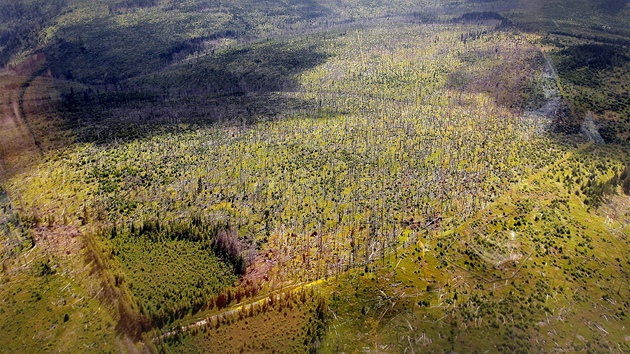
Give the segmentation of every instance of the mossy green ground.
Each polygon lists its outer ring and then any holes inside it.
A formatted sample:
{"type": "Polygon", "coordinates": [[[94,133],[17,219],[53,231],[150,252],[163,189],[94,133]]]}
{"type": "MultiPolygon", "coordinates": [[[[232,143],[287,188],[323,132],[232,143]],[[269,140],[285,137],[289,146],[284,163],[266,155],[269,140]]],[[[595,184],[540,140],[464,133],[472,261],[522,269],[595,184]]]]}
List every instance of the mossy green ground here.
{"type": "Polygon", "coordinates": [[[576,166],[578,160],[592,156],[594,148],[586,147],[553,167],[517,184],[504,196],[466,223],[441,233],[424,235],[417,244],[406,249],[406,256],[393,267],[375,265],[366,272],[358,270],[344,276],[342,280],[327,283],[331,293],[331,310],[337,314],[326,339],[324,352],[369,350],[399,352],[412,349],[434,352],[483,352],[487,350],[509,352],[547,352],[557,350],[579,351],[608,349],[617,352],[627,352],[629,279],[628,242],[622,228],[627,226],[629,209],[621,210],[617,219],[591,211],[582,198],[553,180],[564,172],[576,166]],[[510,254],[496,245],[479,243],[479,236],[497,241],[496,233],[509,232],[514,242],[510,254]],[[498,256],[511,260],[498,266],[494,261],[498,256]]]}

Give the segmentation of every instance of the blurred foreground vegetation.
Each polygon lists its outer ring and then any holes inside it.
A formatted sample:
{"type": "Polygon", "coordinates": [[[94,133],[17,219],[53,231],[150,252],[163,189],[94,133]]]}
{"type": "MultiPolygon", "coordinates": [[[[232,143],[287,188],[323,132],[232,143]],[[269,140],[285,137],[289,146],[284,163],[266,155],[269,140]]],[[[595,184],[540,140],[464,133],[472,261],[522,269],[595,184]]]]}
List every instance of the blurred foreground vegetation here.
{"type": "Polygon", "coordinates": [[[572,2],[573,16],[567,17],[567,2],[474,1],[459,3],[321,1],[281,2],[183,1],[62,1],[0,1],[0,41],[1,145],[0,233],[2,242],[1,351],[166,351],[277,352],[308,351],[463,352],[628,351],[628,227],[630,178],[628,158],[628,68],[626,2],[572,2]]]}

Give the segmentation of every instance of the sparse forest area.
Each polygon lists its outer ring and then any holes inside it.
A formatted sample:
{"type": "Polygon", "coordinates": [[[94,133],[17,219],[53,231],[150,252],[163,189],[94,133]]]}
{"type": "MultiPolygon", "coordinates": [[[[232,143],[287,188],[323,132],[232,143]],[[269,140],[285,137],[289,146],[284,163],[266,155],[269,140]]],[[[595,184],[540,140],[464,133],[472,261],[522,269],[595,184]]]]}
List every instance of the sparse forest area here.
{"type": "Polygon", "coordinates": [[[512,1],[417,2],[405,1],[210,1],[122,0],[0,1],[0,261],[0,351],[199,352],[476,352],[629,351],[630,245],[630,130],[630,57],[627,1],[534,1],[523,4],[512,1]],[[569,6],[579,10],[573,19],[564,14],[569,6]]]}

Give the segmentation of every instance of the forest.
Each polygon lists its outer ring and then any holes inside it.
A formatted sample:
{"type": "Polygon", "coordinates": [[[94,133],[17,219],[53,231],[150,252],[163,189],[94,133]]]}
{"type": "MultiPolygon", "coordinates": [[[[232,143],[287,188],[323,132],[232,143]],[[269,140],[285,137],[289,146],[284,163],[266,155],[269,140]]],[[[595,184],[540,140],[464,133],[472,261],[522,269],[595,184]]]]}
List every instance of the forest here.
{"type": "Polygon", "coordinates": [[[630,259],[630,149],[630,49],[630,6],[627,1],[367,1],[102,0],[0,1],[0,293],[0,352],[211,352],[232,353],[323,352],[549,352],[572,351],[624,353],[630,351],[630,259]]]}

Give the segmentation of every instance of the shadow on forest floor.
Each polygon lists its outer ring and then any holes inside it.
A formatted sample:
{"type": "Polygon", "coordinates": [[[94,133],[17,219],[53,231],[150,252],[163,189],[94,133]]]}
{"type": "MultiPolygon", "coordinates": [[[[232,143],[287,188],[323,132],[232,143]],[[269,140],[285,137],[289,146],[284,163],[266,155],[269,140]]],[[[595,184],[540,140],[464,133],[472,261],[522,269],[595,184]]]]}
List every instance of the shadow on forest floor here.
{"type": "Polygon", "coordinates": [[[179,63],[157,72],[104,87],[86,87],[80,90],[73,89],[62,96],[62,113],[78,141],[103,143],[140,138],[184,124],[206,125],[211,124],[251,124],[261,119],[268,120],[276,119],[295,109],[307,107],[309,103],[295,98],[289,98],[284,93],[296,90],[298,86],[296,78],[300,73],[324,62],[329,56],[320,49],[319,39],[307,38],[294,43],[274,41],[254,44],[225,50],[179,63]]]}

